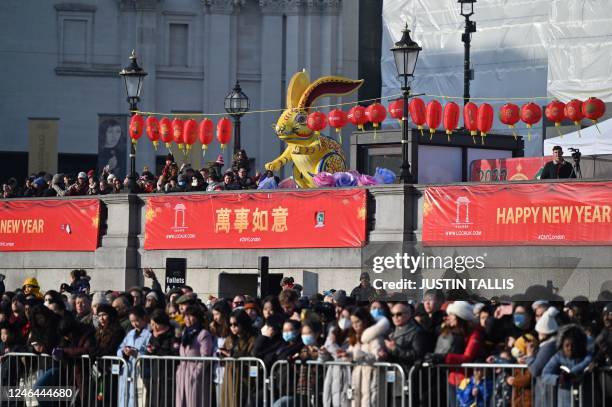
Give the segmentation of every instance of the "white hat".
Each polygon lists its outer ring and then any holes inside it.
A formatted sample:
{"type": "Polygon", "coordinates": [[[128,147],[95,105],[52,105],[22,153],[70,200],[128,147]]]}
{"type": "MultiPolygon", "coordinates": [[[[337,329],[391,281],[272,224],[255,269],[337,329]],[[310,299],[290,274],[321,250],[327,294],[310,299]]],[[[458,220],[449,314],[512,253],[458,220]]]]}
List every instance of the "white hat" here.
{"type": "Polygon", "coordinates": [[[536,324],[535,329],[537,333],[544,334],[552,334],[558,331],[559,327],[555,318],[555,316],[560,312],[554,307],[549,307],[542,315],[536,324]]]}
{"type": "Polygon", "coordinates": [[[475,317],[478,317],[480,312],[485,306],[485,304],[483,303],[475,303],[473,307],[473,312],[475,317]]]}
{"type": "Polygon", "coordinates": [[[86,178],[88,178],[86,173],[84,172],[79,172],[78,174],[78,178],[88,179],[86,178]]]}
{"type": "Polygon", "coordinates": [[[110,184],[112,184],[116,178],[117,177],[113,174],[110,174],[107,178],[107,182],[110,184]]]}
{"type": "Polygon", "coordinates": [[[474,321],[474,315],[473,306],[469,303],[465,301],[455,301],[448,306],[446,310],[447,314],[451,314],[463,320],[468,321],[474,321]]]}
{"type": "Polygon", "coordinates": [[[102,292],[95,292],[93,295],[92,302],[92,306],[102,304],[108,304],[107,298],[105,296],[102,292]]]}

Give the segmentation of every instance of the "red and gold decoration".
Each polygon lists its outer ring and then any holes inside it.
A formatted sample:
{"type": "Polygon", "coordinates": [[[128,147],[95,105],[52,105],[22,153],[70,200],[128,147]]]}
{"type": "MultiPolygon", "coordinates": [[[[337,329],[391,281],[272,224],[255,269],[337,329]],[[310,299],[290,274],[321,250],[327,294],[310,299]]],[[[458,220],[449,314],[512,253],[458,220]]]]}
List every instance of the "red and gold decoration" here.
{"type": "Polygon", "coordinates": [[[226,117],[222,117],[217,124],[217,131],[216,135],[217,139],[221,145],[221,148],[224,152],[226,145],[231,141],[232,127],[231,120],[226,117]]]}
{"type": "Polygon", "coordinates": [[[520,121],[520,112],[519,108],[516,104],[510,103],[506,103],[500,108],[499,117],[500,121],[511,129],[515,140],[518,138],[516,133],[514,129],[516,124],[520,121]]]}
{"type": "Polygon", "coordinates": [[[147,203],[144,246],[146,250],[236,248],[305,248],[362,247],[366,239],[366,191],[361,189],[345,189],[324,191],[318,190],[295,192],[216,194],[181,196],[152,196],[147,203]]]}
{"type": "Polygon", "coordinates": [[[434,99],[429,102],[426,107],[426,123],[429,129],[430,137],[430,141],[439,126],[442,120],[442,108],[441,103],[434,99]]]}
{"type": "Polygon", "coordinates": [[[158,120],[155,116],[149,116],[145,121],[147,137],[152,141],[155,151],[158,151],[159,141],[161,136],[160,133],[160,124],[158,120]]]}
{"type": "Polygon", "coordinates": [[[443,126],[446,132],[449,143],[451,140],[451,136],[453,132],[458,126],[460,114],[460,110],[458,105],[453,102],[449,102],[444,106],[443,117],[443,126]]]}
{"type": "Polygon", "coordinates": [[[501,184],[487,184],[460,186],[429,187],[425,189],[423,228],[423,244],[430,246],[463,246],[572,245],[612,245],[612,189],[608,183],[595,182],[565,183],[540,183],[516,184],[511,187],[501,184]]]}
{"type": "Polygon", "coordinates": [[[592,120],[600,134],[602,133],[597,126],[597,122],[605,113],[605,103],[599,98],[592,97],[585,101],[582,105],[582,113],[585,118],[592,120]]]}
{"type": "Polygon", "coordinates": [[[580,135],[581,122],[584,117],[582,112],[582,108],[583,102],[577,99],[573,99],[565,105],[564,113],[566,117],[574,123],[578,131],[578,134],[580,138],[580,135]]]}
{"type": "Polygon", "coordinates": [[[557,131],[560,136],[562,136],[560,129],[561,122],[565,119],[565,104],[557,100],[552,100],[546,107],[544,112],[546,117],[549,121],[553,122],[557,131]]]}
{"type": "Polygon", "coordinates": [[[185,152],[188,153],[190,152],[193,145],[197,139],[198,135],[198,126],[197,122],[193,119],[189,119],[184,122],[183,137],[183,142],[185,146],[185,152]]]}
{"type": "Polygon", "coordinates": [[[343,111],[339,109],[334,109],[329,112],[327,119],[330,127],[334,128],[339,138],[339,142],[342,143],[342,139],[341,130],[348,122],[347,114],[343,111]]]}
{"type": "Polygon", "coordinates": [[[325,129],[327,125],[327,119],[325,114],[319,111],[316,111],[309,114],[307,118],[307,124],[308,128],[312,130],[317,135],[319,135],[321,130],[325,129]]]}
{"type": "Polygon", "coordinates": [[[464,107],[463,113],[464,121],[464,126],[470,133],[473,139],[474,144],[476,144],[476,140],[475,137],[478,133],[478,108],[476,104],[472,102],[468,102],[464,107]]]}
{"type": "Polygon", "coordinates": [[[423,129],[426,122],[426,109],[425,104],[423,100],[419,98],[413,98],[409,103],[409,111],[412,121],[417,127],[420,131],[423,136],[423,129]]]}
{"type": "Polygon", "coordinates": [[[482,103],[478,108],[477,126],[481,136],[481,144],[484,145],[486,136],[492,127],[493,123],[493,119],[494,113],[493,107],[487,103],[482,103]]]}
{"type": "Polygon", "coordinates": [[[372,123],[375,130],[379,127],[381,122],[385,120],[387,113],[385,107],[379,103],[373,103],[366,108],[365,114],[368,121],[372,123]]]}
{"type": "Polygon", "coordinates": [[[539,105],[533,102],[529,102],[521,107],[520,115],[521,119],[526,125],[528,129],[528,141],[532,140],[531,139],[531,130],[532,126],[540,121],[542,117],[542,110],[539,105]]]}
{"type": "Polygon", "coordinates": [[[179,119],[180,118],[176,118],[172,120],[173,141],[177,144],[180,151],[184,151],[183,138],[183,130],[184,125],[183,120],[179,119]]]}
{"type": "Polygon", "coordinates": [[[362,106],[357,105],[351,108],[348,112],[347,116],[348,120],[360,130],[364,131],[364,126],[368,120],[365,113],[366,109],[362,106]]]}
{"type": "Polygon", "coordinates": [[[167,149],[170,150],[171,144],[174,139],[173,137],[172,128],[172,124],[169,118],[165,117],[160,120],[160,132],[162,141],[164,142],[167,149]]]}
{"type": "Polygon", "coordinates": [[[143,117],[138,114],[134,114],[131,118],[129,128],[129,132],[132,144],[136,144],[139,138],[142,136],[145,122],[143,117]]]}
{"type": "Polygon", "coordinates": [[[208,146],[212,142],[214,135],[214,124],[212,120],[206,118],[202,120],[199,126],[199,132],[198,136],[202,146],[203,157],[205,156],[208,146]]]}
{"type": "Polygon", "coordinates": [[[402,99],[396,99],[398,100],[391,101],[388,106],[388,110],[391,117],[401,122],[403,115],[404,104],[402,99]]]}
{"type": "Polygon", "coordinates": [[[94,199],[67,199],[69,200],[4,201],[0,208],[0,241],[4,244],[0,245],[0,252],[11,251],[17,252],[24,251],[95,251],[98,246],[99,228],[100,200],[94,199]]]}

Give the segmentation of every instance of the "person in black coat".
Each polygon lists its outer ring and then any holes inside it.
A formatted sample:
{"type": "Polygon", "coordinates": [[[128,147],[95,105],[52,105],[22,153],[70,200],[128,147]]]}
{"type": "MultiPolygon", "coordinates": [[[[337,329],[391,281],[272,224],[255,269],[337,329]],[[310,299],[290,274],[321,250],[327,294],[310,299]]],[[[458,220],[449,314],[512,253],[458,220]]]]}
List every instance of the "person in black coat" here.
{"type": "Polygon", "coordinates": [[[577,178],[572,164],[568,162],[563,159],[563,152],[562,147],[558,146],[553,146],[553,160],[546,163],[543,169],[540,179],[560,179],[577,178]]]}

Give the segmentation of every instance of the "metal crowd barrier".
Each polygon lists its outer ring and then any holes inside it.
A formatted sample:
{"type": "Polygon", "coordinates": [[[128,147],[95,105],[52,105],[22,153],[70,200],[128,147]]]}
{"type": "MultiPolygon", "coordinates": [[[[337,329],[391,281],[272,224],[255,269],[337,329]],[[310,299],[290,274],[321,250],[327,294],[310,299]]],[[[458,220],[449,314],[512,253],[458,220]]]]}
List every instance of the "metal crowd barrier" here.
{"type": "Polygon", "coordinates": [[[270,406],[276,407],[344,406],[352,404],[374,406],[395,406],[402,407],[406,406],[406,396],[407,384],[404,372],[400,365],[389,363],[376,363],[372,364],[330,361],[331,362],[311,361],[302,362],[298,360],[294,362],[282,361],[275,362],[270,371],[270,406]]]}
{"type": "Polygon", "coordinates": [[[466,363],[461,365],[426,364],[411,367],[408,374],[408,390],[409,406],[442,407],[453,407],[467,405],[510,407],[519,405],[573,407],[612,407],[612,367],[599,368],[592,372],[586,372],[578,381],[565,386],[544,384],[541,376],[534,379],[525,364],[466,363]]]}
{"type": "Polygon", "coordinates": [[[128,365],[124,359],[110,356],[92,359],[87,356],[83,356],[79,358],[68,358],[57,360],[46,354],[22,353],[8,353],[1,358],[0,365],[0,406],[113,406],[128,407],[127,400],[124,390],[131,379],[128,365]]]}
{"type": "Polygon", "coordinates": [[[262,360],[254,358],[179,357],[139,356],[136,361],[133,378],[136,390],[132,395],[137,406],[156,407],[170,407],[183,404],[207,407],[212,406],[242,406],[263,407],[267,405],[267,394],[268,379],[267,370],[262,360]]]}

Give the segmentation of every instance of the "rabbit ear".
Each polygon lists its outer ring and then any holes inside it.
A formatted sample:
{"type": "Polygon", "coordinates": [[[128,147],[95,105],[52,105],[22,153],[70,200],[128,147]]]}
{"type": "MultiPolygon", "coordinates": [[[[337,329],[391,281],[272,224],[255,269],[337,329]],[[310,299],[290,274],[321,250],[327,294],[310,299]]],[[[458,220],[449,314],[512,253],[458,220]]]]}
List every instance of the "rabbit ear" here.
{"type": "Polygon", "coordinates": [[[353,80],[348,78],[336,76],[326,76],[318,79],[308,86],[299,100],[297,107],[308,110],[318,98],[329,95],[344,95],[349,94],[355,91],[363,84],[364,80],[353,80]]]}
{"type": "Polygon", "coordinates": [[[308,87],[310,83],[310,79],[308,74],[304,69],[303,71],[296,73],[292,78],[288,86],[286,100],[287,108],[293,108],[297,107],[300,99],[303,94],[308,87]]]}

